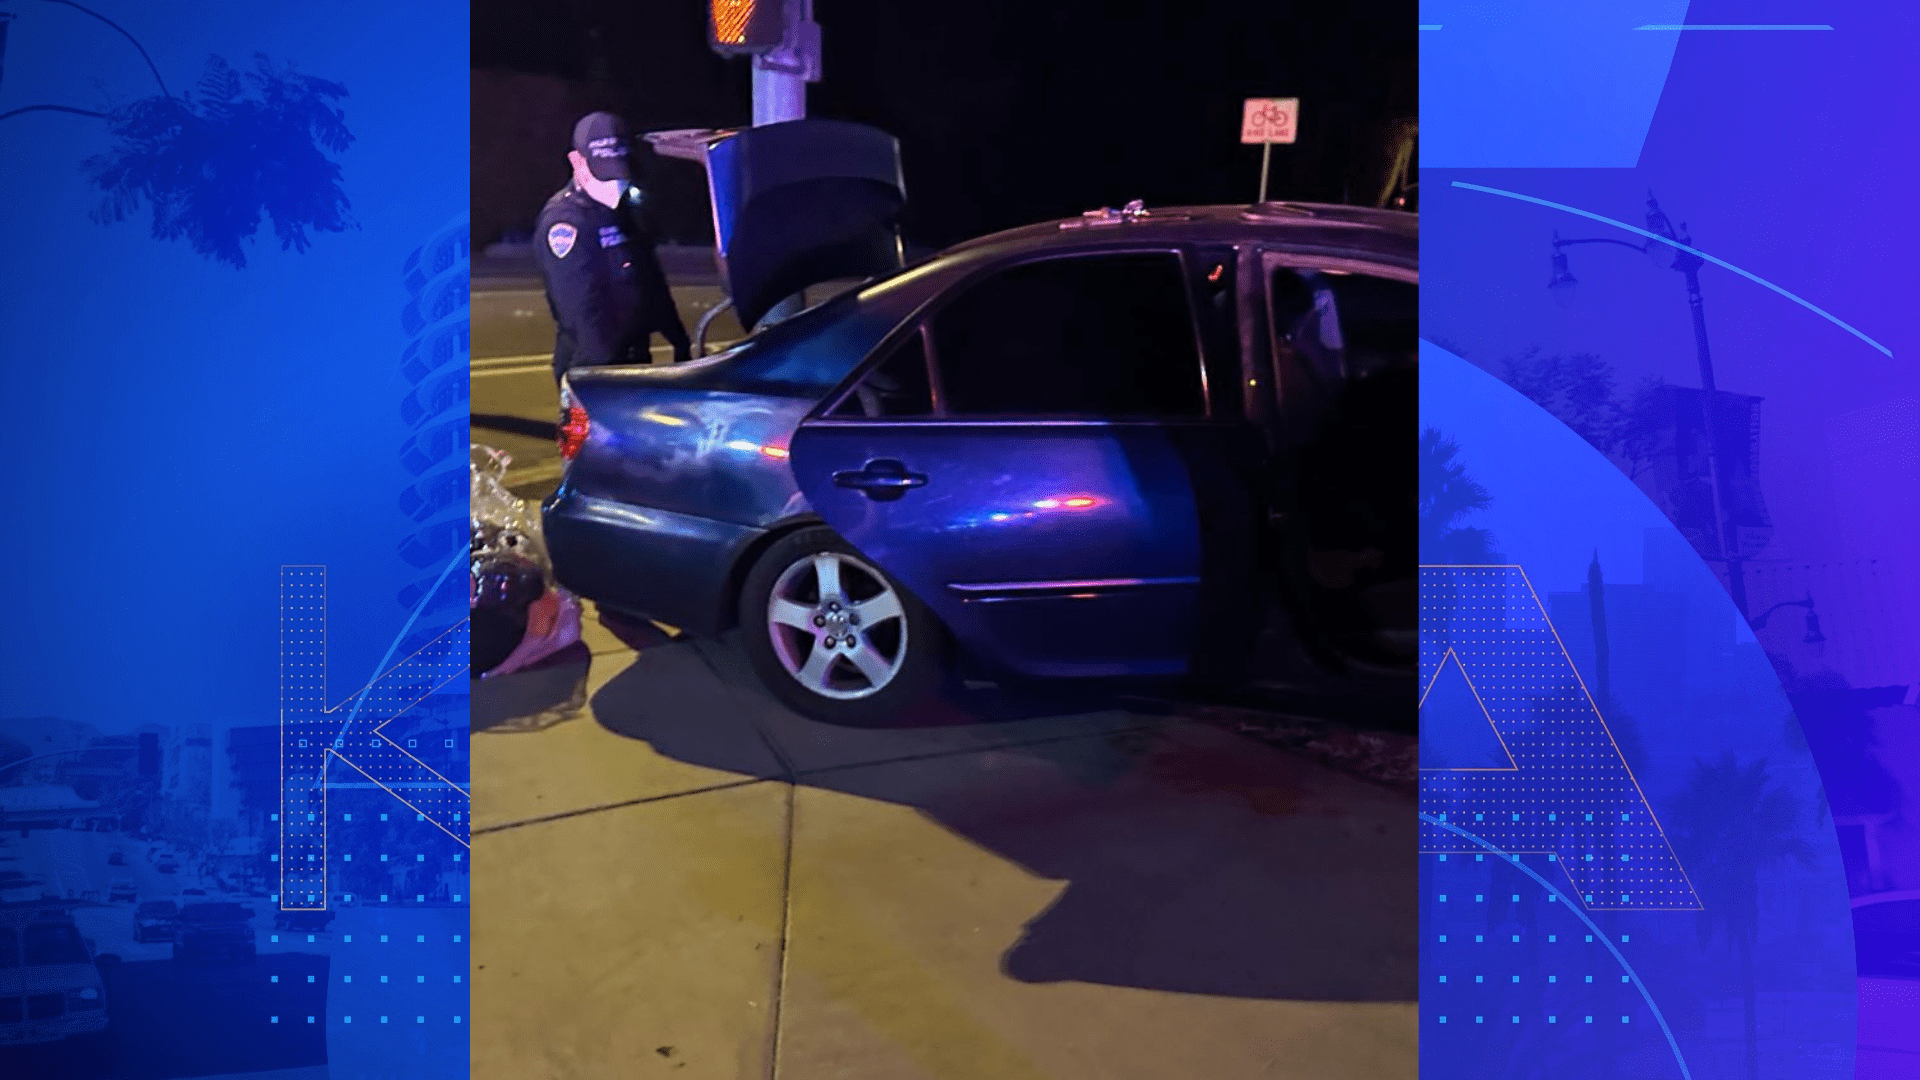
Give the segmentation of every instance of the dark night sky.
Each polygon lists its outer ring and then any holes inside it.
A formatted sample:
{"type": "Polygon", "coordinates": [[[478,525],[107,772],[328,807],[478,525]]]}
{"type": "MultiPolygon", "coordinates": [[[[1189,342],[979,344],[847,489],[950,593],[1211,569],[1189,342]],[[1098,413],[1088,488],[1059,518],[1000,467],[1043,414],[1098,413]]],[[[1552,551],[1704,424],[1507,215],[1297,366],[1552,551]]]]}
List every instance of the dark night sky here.
{"type": "MultiPolygon", "coordinates": [[[[1237,142],[1241,100],[1251,95],[1302,98],[1302,143],[1274,150],[1273,197],[1371,201],[1385,123],[1414,113],[1416,97],[1417,13],[1412,3],[1319,4],[1226,2],[1168,5],[1182,17],[1117,19],[1110,2],[977,0],[969,5],[896,4],[879,0],[815,0],[825,43],[824,80],[810,89],[809,114],[874,124],[901,138],[911,211],[909,239],[938,246],[991,230],[1143,197],[1149,205],[1251,201],[1257,189],[1259,151],[1237,142]]],[[[606,80],[644,104],[650,126],[740,125],[751,119],[748,62],[717,57],[706,47],[704,0],[474,0],[473,67],[592,79],[597,47],[606,80]]]]}

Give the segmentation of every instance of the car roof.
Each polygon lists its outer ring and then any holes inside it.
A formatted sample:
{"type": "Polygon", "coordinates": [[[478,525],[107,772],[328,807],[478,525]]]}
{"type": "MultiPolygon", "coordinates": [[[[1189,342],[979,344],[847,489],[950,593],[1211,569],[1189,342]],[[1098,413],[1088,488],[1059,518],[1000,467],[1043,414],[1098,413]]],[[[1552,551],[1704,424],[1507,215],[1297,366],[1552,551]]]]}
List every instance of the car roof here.
{"type": "Polygon", "coordinates": [[[941,256],[1078,246],[1110,240],[1180,243],[1230,243],[1261,242],[1283,247],[1337,251],[1413,265],[1418,251],[1418,216],[1408,212],[1345,205],[1271,202],[1249,206],[1201,206],[1150,208],[1138,217],[1111,210],[1093,211],[1079,218],[1059,219],[1002,231],[960,243],[941,252],[941,256]]]}

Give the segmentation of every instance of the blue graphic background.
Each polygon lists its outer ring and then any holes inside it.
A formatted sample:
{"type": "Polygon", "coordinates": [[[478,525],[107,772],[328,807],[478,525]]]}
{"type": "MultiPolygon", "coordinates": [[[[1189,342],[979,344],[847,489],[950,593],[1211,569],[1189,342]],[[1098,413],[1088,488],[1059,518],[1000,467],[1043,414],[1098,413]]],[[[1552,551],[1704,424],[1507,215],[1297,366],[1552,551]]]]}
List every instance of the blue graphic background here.
{"type": "MultiPolygon", "coordinates": [[[[1920,563],[1911,539],[1920,523],[1920,345],[1908,295],[1920,221],[1896,206],[1916,156],[1902,131],[1920,103],[1920,85],[1904,73],[1920,39],[1920,11],[1879,3],[1633,5],[1457,5],[1423,3],[1422,336],[1434,346],[1424,421],[1458,442],[1457,461],[1492,500],[1457,523],[1485,530],[1500,560],[1524,566],[1585,680],[1597,663],[1588,569],[1598,555],[1620,749],[1671,837],[1745,799],[1776,840],[1751,849],[1754,872],[1675,846],[1705,912],[1595,914],[1674,1027],[1674,1048],[1635,1010],[1649,1007],[1629,982],[1611,1019],[1595,1004],[1595,1028],[1527,1027],[1528,1011],[1572,1010],[1562,983],[1513,983],[1511,972],[1424,950],[1423,1076],[1920,1076],[1920,983],[1886,975],[1886,957],[1862,954],[1856,980],[1851,908],[1920,888],[1920,563]],[[1702,254],[1702,311],[1718,388],[1761,401],[1750,436],[1753,487],[1772,523],[1744,570],[1751,630],[1733,610],[1721,564],[1704,562],[1650,497],[1668,486],[1659,449],[1631,443],[1642,382],[1699,387],[1697,343],[1682,276],[1610,242],[1568,247],[1566,306],[1549,291],[1554,237],[1644,243],[1649,190],[1702,254]],[[1508,996],[1497,1007],[1482,995],[1498,975],[1508,996]],[[1720,29],[1640,30],[1641,25],[1679,23],[1720,29]],[[1753,941],[1751,978],[1738,939],[1753,941]]],[[[1554,902],[1526,913],[1531,875],[1482,863],[1424,856],[1427,929],[1471,917],[1457,902],[1509,904],[1483,917],[1545,928],[1554,902]]],[[[1620,975],[1614,958],[1596,953],[1586,976],[1620,975]]],[[[1558,883],[1545,860],[1525,868],[1558,883]]],[[[1468,747],[1475,732],[1441,726],[1468,747]]]]}
{"type": "MultiPolygon", "coordinates": [[[[1550,740],[1525,755],[1514,737],[1544,720],[1503,719],[1521,771],[1509,787],[1477,801],[1454,792],[1452,772],[1423,772],[1422,1076],[1738,1076],[1743,1061],[1741,948],[1752,948],[1760,1018],[1758,1053],[1789,1077],[1850,1077],[1854,1028],[1850,918],[1840,856],[1830,823],[1820,819],[1821,786],[1812,758],[1790,736],[1791,709],[1757,643],[1736,637],[1736,614],[1714,578],[1652,504],[1606,460],[1545,411],[1467,363],[1429,344],[1422,354],[1422,422],[1459,442],[1459,460],[1492,494],[1480,518],[1533,589],[1510,603],[1507,624],[1530,629],[1538,622],[1523,611],[1537,595],[1586,686],[1598,686],[1585,586],[1595,552],[1604,568],[1616,690],[1602,717],[1701,903],[1675,902],[1687,888],[1658,869],[1639,903],[1583,902],[1563,861],[1644,848],[1635,830],[1598,838],[1580,817],[1621,803],[1616,774],[1586,765],[1594,747],[1577,740],[1550,740]],[[1751,806],[1719,805],[1694,766],[1729,754],[1742,765],[1765,759],[1771,787],[1789,797],[1795,812],[1772,833],[1741,836],[1762,826],[1751,806]],[[1741,894],[1747,883],[1715,859],[1749,841],[1779,854],[1758,866],[1763,898],[1741,894]],[[1748,943],[1726,920],[1751,898],[1762,904],[1748,943]],[[1534,837],[1552,811],[1577,821],[1555,846],[1534,837]]],[[[1517,571],[1427,571],[1423,576],[1423,653],[1446,629],[1444,585],[1450,578],[1517,571]]],[[[1468,717],[1422,710],[1423,766],[1468,717]]],[[[1542,658],[1528,654],[1512,660],[1525,676],[1539,670],[1542,658]]]]}
{"type": "MultiPolygon", "coordinates": [[[[280,567],[324,564],[329,585],[326,663],[330,684],[349,694],[465,618],[444,567],[464,546],[468,80],[466,4],[138,5],[102,0],[98,7],[146,50],[79,10],[38,0],[9,0],[0,112],[49,103],[82,112],[23,112],[0,123],[0,456],[16,480],[0,580],[14,614],[0,628],[0,737],[12,730],[86,746],[141,732],[158,735],[169,775],[205,774],[158,796],[178,816],[197,800],[211,817],[234,822],[264,860],[278,841],[277,808],[252,815],[263,777],[278,783],[280,567]],[[194,214],[242,210],[251,184],[269,209],[238,268],[197,252],[187,238],[156,239],[144,204],[118,223],[95,221],[103,199],[83,163],[113,148],[107,121],[83,113],[113,113],[157,94],[156,71],[171,95],[209,101],[201,80],[211,54],[248,73],[256,53],[345,88],[337,103],[353,141],[334,152],[349,229],[309,229],[306,250],[282,250],[271,213],[325,193],[325,169],[317,162],[248,179],[246,150],[212,141],[200,147],[212,177],[194,214]]],[[[329,858],[336,881],[352,879],[345,860],[424,866],[390,892],[330,898],[334,922],[317,935],[261,929],[262,962],[281,954],[296,968],[262,966],[254,994],[121,1032],[120,1069],[144,1076],[193,1076],[331,1064],[332,1078],[466,1076],[466,846],[335,761],[329,772],[329,858]]],[[[466,785],[466,688],[461,678],[385,729],[438,773],[466,785]]],[[[252,858],[243,843],[208,860],[236,881],[252,858]]],[[[126,969],[168,994],[163,964],[127,956],[126,969]]],[[[278,906],[277,889],[252,905],[265,913],[278,906]]],[[[360,731],[390,718],[362,716],[360,731]]],[[[69,779],[50,765],[41,780],[69,779]]]]}

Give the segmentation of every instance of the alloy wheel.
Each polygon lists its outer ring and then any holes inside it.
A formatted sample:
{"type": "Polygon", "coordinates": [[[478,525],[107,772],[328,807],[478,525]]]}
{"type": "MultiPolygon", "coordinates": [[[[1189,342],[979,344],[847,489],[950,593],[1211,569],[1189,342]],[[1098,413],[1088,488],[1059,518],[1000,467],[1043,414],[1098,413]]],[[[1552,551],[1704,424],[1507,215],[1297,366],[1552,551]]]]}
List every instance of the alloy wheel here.
{"type": "Polygon", "coordinates": [[[858,700],[872,696],[890,684],[899,673],[907,655],[908,629],[899,595],[880,571],[855,557],[837,552],[820,552],[795,561],[780,574],[770,593],[766,618],[774,654],[789,676],[811,693],[837,700],[858,700]]]}

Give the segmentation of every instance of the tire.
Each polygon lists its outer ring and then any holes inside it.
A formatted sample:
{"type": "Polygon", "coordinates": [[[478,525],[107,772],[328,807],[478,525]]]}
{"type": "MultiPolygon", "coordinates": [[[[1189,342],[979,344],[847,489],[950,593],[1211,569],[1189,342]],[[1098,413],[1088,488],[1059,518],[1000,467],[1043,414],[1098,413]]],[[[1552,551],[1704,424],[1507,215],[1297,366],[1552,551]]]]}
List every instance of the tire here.
{"type": "Polygon", "coordinates": [[[801,715],[828,723],[854,725],[878,722],[935,699],[949,670],[949,642],[944,628],[919,600],[827,527],[811,525],[778,539],[757,561],[743,582],[738,611],[743,648],[759,679],[778,700],[801,715]],[[820,596],[820,568],[830,565],[840,585],[826,596],[820,596]],[[821,651],[828,636],[837,640],[830,653],[821,651]],[[856,625],[866,605],[869,613],[864,626],[856,625]],[[786,618],[775,616],[776,598],[786,618]]]}

